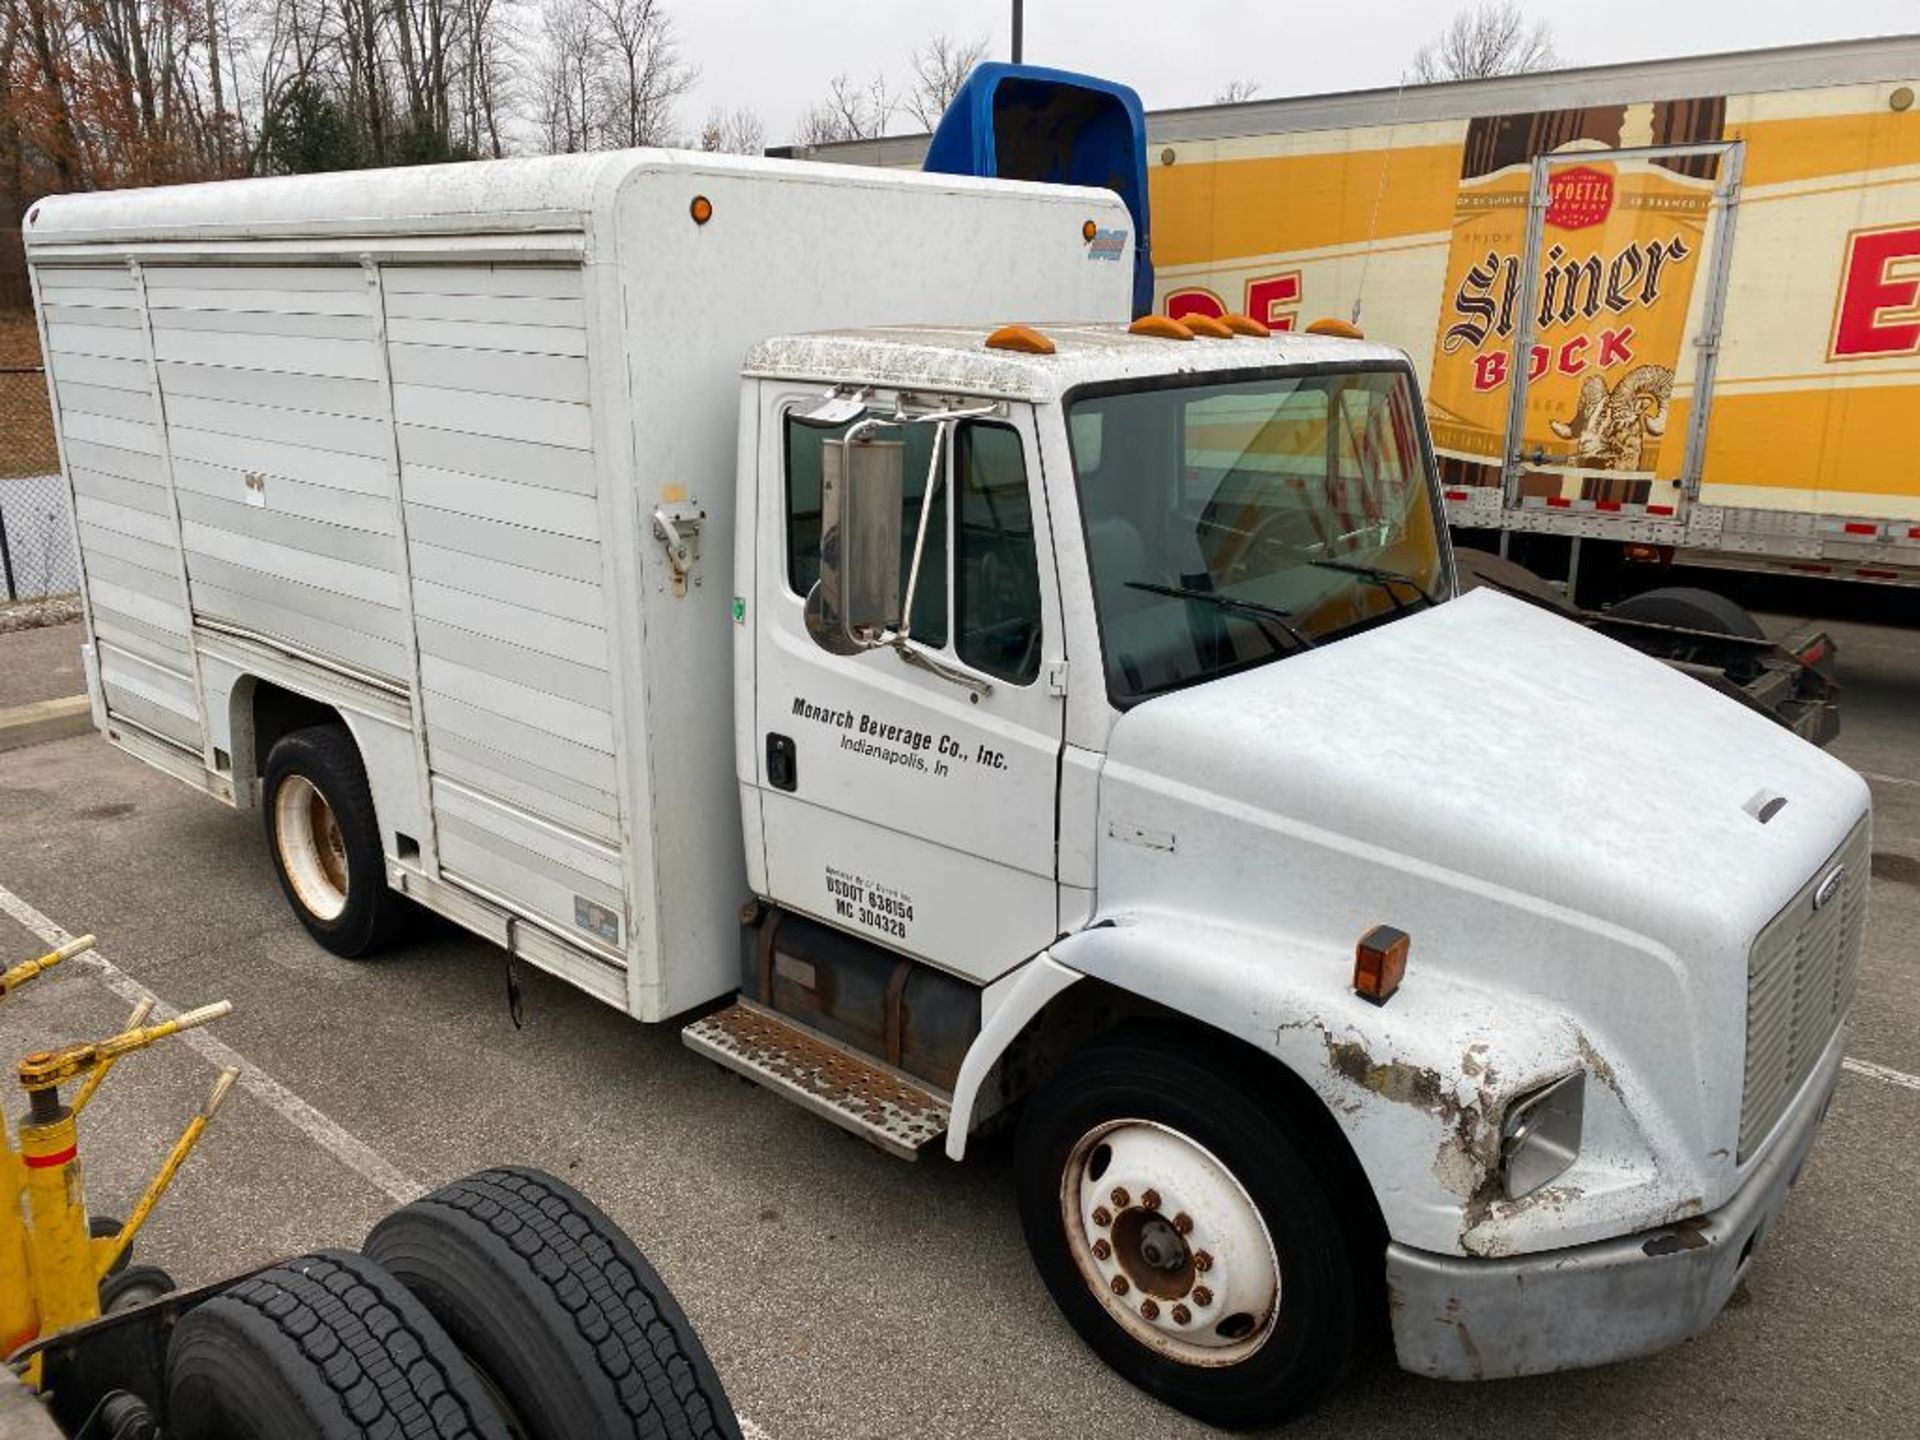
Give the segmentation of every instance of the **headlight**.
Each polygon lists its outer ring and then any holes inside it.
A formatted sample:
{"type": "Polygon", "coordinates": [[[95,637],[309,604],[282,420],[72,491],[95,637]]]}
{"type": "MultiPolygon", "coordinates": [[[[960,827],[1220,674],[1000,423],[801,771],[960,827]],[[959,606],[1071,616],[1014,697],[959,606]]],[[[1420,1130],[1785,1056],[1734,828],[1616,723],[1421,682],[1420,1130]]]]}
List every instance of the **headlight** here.
{"type": "Polygon", "coordinates": [[[1508,1110],[1502,1129],[1501,1174],[1505,1196],[1512,1201],[1533,1192],[1567,1170],[1578,1156],[1581,1144],[1584,1108],[1585,1071],[1578,1071],[1544,1086],[1517,1100],[1508,1110]]]}

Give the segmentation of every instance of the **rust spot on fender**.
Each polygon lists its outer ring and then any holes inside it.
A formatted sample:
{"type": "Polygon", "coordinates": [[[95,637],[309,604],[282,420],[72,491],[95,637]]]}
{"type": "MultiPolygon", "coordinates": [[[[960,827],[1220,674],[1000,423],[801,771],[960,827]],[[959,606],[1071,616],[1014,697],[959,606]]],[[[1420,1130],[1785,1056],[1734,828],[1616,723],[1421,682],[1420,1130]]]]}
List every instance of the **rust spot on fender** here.
{"type": "Polygon", "coordinates": [[[1352,1082],[1389,1100],[1435,1110],[1452,1100],[1437,1072],[1430,1068],[1409,1065],[1399,1061],[1375,1062],[1363,1044],[1357,1041],[1340,1041],[1327,1034],[1325,1042],[1330,1064],[1335,1071],[1352,1082]]]}

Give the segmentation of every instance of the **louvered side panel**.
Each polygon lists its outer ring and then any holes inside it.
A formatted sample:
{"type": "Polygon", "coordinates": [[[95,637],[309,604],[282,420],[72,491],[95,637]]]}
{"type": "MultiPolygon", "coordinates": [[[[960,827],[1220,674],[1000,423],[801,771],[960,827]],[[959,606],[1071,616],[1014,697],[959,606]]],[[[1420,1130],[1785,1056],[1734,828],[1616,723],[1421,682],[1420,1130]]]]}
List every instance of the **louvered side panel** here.
{"type": "Polygon", "coordinates": [[[393,488],[392,441],[386,417],[375,302],[364,271],[358,265],[246,266],[155,265],[145,272],[157,363],[165,399],[189,578],[196,615],[268,636],[316,655],[404,683],[409,670],[393,488]]]}
{"type": "Polygon", "coordinates": [[[552,266],[394,266],[383,275],[393,395],[437,846],[444,874],[527,909],[563,933],[617,951],[624,949],[628,916],[622,876],[613,710],[584,311],[578,271],[552,266]]]}
{"type": "Polygon", "coordinates": [[[62,442],[104,697],[109,715],[197,752],[202,740],[188,636],[191,625],[182,586],[179,535],[169,493],[167,456],[138,283],[126,265],[44,267],[37,274],[46,326],[48,375],[62,442]]]}

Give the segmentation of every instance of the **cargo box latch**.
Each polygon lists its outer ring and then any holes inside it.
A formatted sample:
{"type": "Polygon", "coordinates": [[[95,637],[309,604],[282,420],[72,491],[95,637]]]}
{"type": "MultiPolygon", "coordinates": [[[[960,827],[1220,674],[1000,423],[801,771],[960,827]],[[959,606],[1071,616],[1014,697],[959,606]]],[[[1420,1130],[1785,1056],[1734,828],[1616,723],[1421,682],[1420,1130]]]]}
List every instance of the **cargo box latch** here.
{"type": "Polygon", "coordinates": [[[673,590],[676,597],[685,597],[690,576],[695,586],[701,583],[699,575],[693,573],[699,557],[699,533],[707,513],[698,500],[688,499],[656,509],[652,516],[654,538],[662,544],[672,574],[673,590]]]}

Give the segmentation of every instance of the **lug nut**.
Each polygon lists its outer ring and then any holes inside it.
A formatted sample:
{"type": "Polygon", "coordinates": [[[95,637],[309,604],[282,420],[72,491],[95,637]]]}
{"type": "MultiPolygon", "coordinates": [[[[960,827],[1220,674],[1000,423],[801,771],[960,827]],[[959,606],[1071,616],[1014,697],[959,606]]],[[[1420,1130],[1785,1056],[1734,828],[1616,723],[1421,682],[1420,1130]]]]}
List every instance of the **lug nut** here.
{"type": "Polygon", "coordinates": [[[1141,1196],[1141,1204],[1150,1211],[1158,1211],[1161,1207],[1161,1198],[1157,1190],[1149,1189],[1141,1196]]]}
{"type": "Polygon", "coordinates": [[[1110,1287],[1115,1296],[1124,1296],[1129,1292],[1130,1284],[1127,1278],[1123,1275],[1115,1275],[1110,1282],[1110,1287]]]}
{"type": "Polygon", "coordinates": [[[1117,1209],[1125,1210],[1130,1204],[1130,1194],[1124,1187],[1116,1187],[1111,1193],[1112,1202],[1117,1209]]]}
{"type": "Polygon", "coordinates": [[[1196,1305],[1206,1307],[1212,1303],[1213,1297],[1211,1290],[1205,1285],[1195,1287],[1191,1293],[1191,1298],[1196,1305]]]}
{"type": "Polygon", "coordinates": [[[1095,1225],[1102,1228],[1110,1226],[1112,1222],[1112,1214],[1103,1206],[1098,1206],[1092,1213],[1092,1218],[1095,1225]]]}
{"type": "Polygon", "coordinates": [[[1190,1234],[1194,1226],[1191,1217],[1184,1212],[1179,1212],[1174,1217],[1172,1223],[1176,1231],[1183,1235],[1190,1234]]]}
{"type": "Polygon", "coordinates": [[[1171,1311],[1171,1315],[1175,1324],[1184,1326],[1191,1321],[1191,1313],[1185,1304],[1176,1304],[1171,1311]]]}
{"type": "Polygon", "coordinates": [[[1092,1252],[1096,1259],[1103,1262],[1109,1259],[1111,1255],[1111,1246],[1106,1239],[1102,1238],[1096,1240],[1092,1246],[1092,1252]]]}
{"type": "Polygon", "coordinates": [[[1141,1317],[1151,1322],[1159,1317],[1159,1308],[1155,1300],[1148,1298],[1142,1301],[1140,1311],[1141,1317]]]}
{"type": "Polygon", "coordinates": [[[1213,1260],[1209,1252],[1202,1250],[1194,1253],[1193,1262],[1195,1270],[1200,1273],[1206,1273],[1212,1268],[1213,1260]]]}

